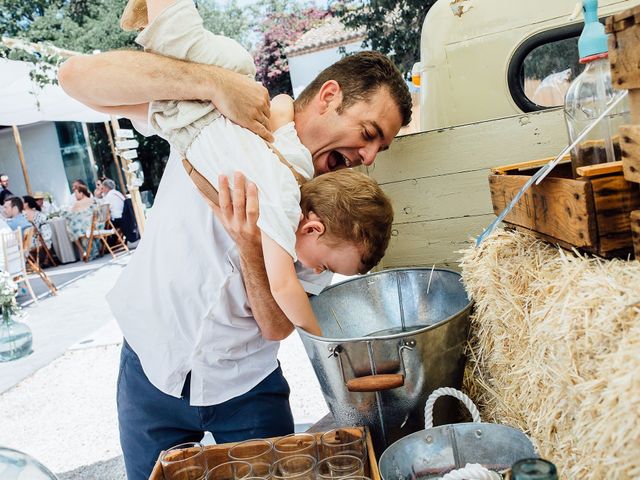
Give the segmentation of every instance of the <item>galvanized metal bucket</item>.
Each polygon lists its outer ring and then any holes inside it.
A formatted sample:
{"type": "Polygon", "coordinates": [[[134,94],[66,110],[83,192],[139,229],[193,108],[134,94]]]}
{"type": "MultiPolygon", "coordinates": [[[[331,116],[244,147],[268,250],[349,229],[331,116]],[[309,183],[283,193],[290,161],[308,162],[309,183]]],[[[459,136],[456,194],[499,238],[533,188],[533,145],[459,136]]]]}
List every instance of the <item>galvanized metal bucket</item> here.
{"type": "Polygon", "coordinates": [[[383,480],[409,480],[439,478],[452,470],[462,468],[469,464],[478,464],[497,472],[505,470],[518,460],[537,457],[533,445],[527,436],[519,430],[508,426],[481,422],[479,414],[470,399],[461,392],[449,392],[454,389],[443,388],[436,391],[429,397],[425,411],[426,423],[425,430],[414,433],[393,443],[381,456],[379,462],[380,474],[383,480]],[[438,427],[432,427],[433,421],[430,408],[439,397],[452,394],[462,400],[472,413],[474,422],[443,425],[438,427]]]}
{"type": "MultiPolygon", "coordinates": [[[[301,331],[300,335],[320,383],[326,401],[337,423],[346,426],[366,425],[370,428],[375,449],[379,454],[395,440],[423,428],[424,420],[422,407],[431,391],[443,386],[460,387],[465,366],[464,347],[467,339],[470,311],[472,307],[458,273],[443,269],[414,268],[390,270],[352,279],[329,287],[311,301],[325,337],[317,337],[301,331]]],[[[436,419],[447,423],[453,421],[451,403],[437,406],[436,419]]]]}

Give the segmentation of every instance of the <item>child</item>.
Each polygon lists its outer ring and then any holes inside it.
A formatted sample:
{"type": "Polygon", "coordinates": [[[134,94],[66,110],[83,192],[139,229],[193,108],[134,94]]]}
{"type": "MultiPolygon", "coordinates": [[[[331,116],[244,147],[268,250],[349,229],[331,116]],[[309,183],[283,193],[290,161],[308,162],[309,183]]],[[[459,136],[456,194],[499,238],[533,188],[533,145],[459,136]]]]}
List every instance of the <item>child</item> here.
{"type": "MultiPolygon", "coordinates": [[[[191,101],[153,101],[149,109],[149,124],[183,155],[190,174],[206,197],[212,187],[218,189],[218,175],[239,171],[258,186],[260,206],[258,225],[262,233],[262,246],[272,296],[292,323],[312,334],[322,335],[305,292],[297,278],[294,264],[296,260],[319,273],[326,270],[347,275],[365,273],[380,261],[388,244],[393,213],[389,200],[375,181],[360,173],[344,169],[312,179],[314,171],[310,152],[300,142],[293,121],[293,104],[289,97],[274,99],[272,125],[275,140],[273,146],[267,145],[260,137],[222,117],[211,103],[191,101]]],[[[201,19],[191,0],[149,0],[147,4],[149,24],[136,40],[148,51],[185,60],[216,65],[252,76],[256,73],[250,54],[233,40],[211,34],[203,28],[201,19]]]]}

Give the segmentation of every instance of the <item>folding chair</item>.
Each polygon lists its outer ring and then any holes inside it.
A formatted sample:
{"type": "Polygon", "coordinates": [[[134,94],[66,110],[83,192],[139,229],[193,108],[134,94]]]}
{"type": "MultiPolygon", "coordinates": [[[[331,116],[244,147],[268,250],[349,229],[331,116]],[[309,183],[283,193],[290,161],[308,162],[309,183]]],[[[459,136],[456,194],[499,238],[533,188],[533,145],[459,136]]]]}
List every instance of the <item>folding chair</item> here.
{"type": "Polygon", "coordinates": [[[50,263],[51,266],[55,267],[57,264],[49,248],[48,248],[40,231],[32,221],[33,235],[36,239],[36,243],[35,247],[31,246],[29,250],[30,254],[30,258],[40,267],[40,253],[43,252],[45,256],[50,263]]]}
{"type": "Polygon", "coordinates": [[[2,269],[12,275],[13,281],[17,283],[24,282],[34,302],[38,301],[36,296],[29,281],[26,266],[26,257],[24,249],[23,236],[20,228],[14,231],[4,231],[0,232],[0,239],[2,247],[2,269]]]}
{"type": "Polygon", "coordinates": [[[90,229],[85,236],[88,240],[86,249],[83,255],[83,261],[88,262],[90,258],[91,249],[93,245],[94,239],[101,242],[101,255],[105,247],[115,260],[118,253],[130,252],[122,236],[114,226],[111,220],[109,206],[107,203],[102,205],[98,205],[94,211],[90,229]],[[116,238],[115,245],[109,245],[108,239],[113,236],[116,238]]]}
{"type": "Polygon", "coordinates": [[[29,273],[34,273],[38,275],[50,291],[52,295],[56,295],[57,289],[53,283],[48,277],[37,262],[33,260],[29,252],[33,242],[34,235],[37,229],[34,227],[25,229],[23,236],[23,251],[25,255],[26,263],[26,271],[29,273]]]}

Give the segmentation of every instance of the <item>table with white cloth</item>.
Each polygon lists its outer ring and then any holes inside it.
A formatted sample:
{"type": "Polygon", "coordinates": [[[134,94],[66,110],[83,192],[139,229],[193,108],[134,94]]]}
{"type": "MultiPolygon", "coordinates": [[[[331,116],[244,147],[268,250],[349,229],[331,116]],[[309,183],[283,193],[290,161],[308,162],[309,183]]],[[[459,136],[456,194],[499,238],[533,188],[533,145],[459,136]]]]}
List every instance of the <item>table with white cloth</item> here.
{"type": "Polygon", "coordinates": [[[61,217],[51,219],[48,223],[51,227],[52,233],[52,240],[53,248],[57,256],[61,263],[69,263],[77,261],[76,249],[70,240],[67,230],[67,223],[65,219],[61,217]]]}

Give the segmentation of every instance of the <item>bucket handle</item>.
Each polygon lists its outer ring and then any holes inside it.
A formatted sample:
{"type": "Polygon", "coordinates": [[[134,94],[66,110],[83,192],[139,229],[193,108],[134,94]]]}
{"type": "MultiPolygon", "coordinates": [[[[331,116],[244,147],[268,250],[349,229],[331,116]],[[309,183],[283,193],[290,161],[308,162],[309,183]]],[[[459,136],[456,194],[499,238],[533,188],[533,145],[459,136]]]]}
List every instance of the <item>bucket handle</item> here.
{"type": "Polygon", "coordinates": [[[443,396],[451,396],[462,402],[471,414],[474,423],[481,423],[481,418],[478,409],[471,399],[465,394],[459,390],[449,387],[443,387],[433,391],[428,398],[425,407],[424,418],[425,416],[425,429],[429,429],[433,427],[433,411],[434,405],[437,399],[443,396]]]}
{"type": "MultiPolygon", "coordinates": [[[[415,345],[415,340],[402,340],[398,349],[400,364],[403,373],[397,374],[374,374],[350,379],[346,380],[341,356],[342,348],[340,345],[332,346],[329,349],[331,355],[337,358],[343,382],[349,392],[375,392],[393,389],[403,386],[405,379],[405,368],[403,354],[404,350],[412,350],[415,345]]],[[[370,358],[372,357],[371,343],[367,342],[370,358]]]]}
{"type": "Polygon", "coordinates": [[[376,374],[350,379],[346,383],[347,389],[351,392],[373,392],[387,390],[397,388],[404,385],[404,374],[376,374]]]}

